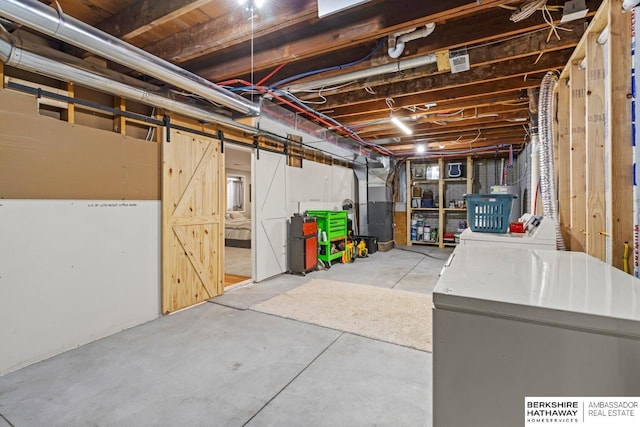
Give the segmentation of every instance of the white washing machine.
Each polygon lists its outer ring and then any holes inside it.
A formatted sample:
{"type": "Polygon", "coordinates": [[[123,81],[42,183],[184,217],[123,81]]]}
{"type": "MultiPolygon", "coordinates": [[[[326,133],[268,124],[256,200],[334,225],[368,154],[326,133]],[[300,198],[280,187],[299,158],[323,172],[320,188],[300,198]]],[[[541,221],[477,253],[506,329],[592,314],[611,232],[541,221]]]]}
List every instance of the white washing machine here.
{"type": "Polygon", "coordinates": [[[433,294],[433,427],[495,427],[524,425],[525,397],[546,396],[640,396],[640,280],[584,253],[525,249],[505,246],[492,248],[458,245],[445,265],[433,294]]]}
{"type": "Polygon", "coordinates": [[[556,250],[556,243],[555,228],[553,222],[550,218],[529,216],[527,223],[527,227],[524,233],[494,233],[474,232],[467,228],[460,235],[460,245],[493,246],[501,246],[516,247],[534,249],[541,249],[556,250]]]}

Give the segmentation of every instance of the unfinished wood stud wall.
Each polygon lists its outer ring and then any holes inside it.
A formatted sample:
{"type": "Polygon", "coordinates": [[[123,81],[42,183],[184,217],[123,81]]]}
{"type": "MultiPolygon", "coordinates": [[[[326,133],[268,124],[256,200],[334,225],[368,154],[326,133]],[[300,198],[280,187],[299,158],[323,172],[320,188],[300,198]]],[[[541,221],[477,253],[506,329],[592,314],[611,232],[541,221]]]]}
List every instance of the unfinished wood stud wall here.
{"type": "Polygon", "coordinates": [[[557,90],[558,102],[556,125],[558,156],[557,166],[561,228],[568,248],[573,251],[582,251],[622,269],[624,244],[633,240],[633,197],[631,111],[631,13],[622,11],[622,0],[605,0],[596,14],[561,75],[557,90]],[[598,37],[607,26],[609,30],[609,41],[598,43],[598,37]]]}
{"type": "Polygon", "coordinates": [[[605,89],[604,48],[596,42],[599,34],[590,32],[587,36],[586,49],[586,118],[586,171],[587,193],[586,252],[606,262],[606,256],[605,189],[605,89]]]}
{"type": "MultiPolygon", "coordinates": [[[[570,119],[568,108],[563,108],[556,116],[556,142],[557,170],[571,171],[570,119]]],[[[567,249],[571,251],[571,239],[570,228],[566,225],[570,223],[571,210],[570,173],[561,174],[558,172],[557,177],[558,199],[559,205],[569,206],[569,209],[560,211],[561,232],[567,249]]],[[[557,104],[566,106],[570,105],[571,99],[571,94],[567,78],[558,83],[557,104]]]]}
{"type": "Polygon", "coordinates": [[[631,12],[623,12],[620,1],[616,1],[609,11],[609,26],[611,30],[608,41],[610,52],[608,59],[609,63],[608,69],[610,74],[611,88],[609,94],[609,106],[608,133],[611,139],[611,151],[609,158],[612,181],[610,202],[611,210],[611,217],[612,265],[618,268],[623,269],[624,242],[633,242],[633,163],[631,117],[631,58],[630,54],[631,44],[631,12]]]}
{"type": "Polygon", "coordinates": [[[569,84],[571,96],[569,109],[570,113],[570,171],[565,171],[559,168],[560,180],[564,179],[564,175],[569,174],[570,184],[570,194],[571,204],[568,206],[560,204],[560,218],[566,217],[566,211],[569,210],[570,223],[564,228],[568,227],[570,238],[569,248],[574,251],[586,251],[586,245],[586,165],[586,148],[585,144],[586,126],[585,71],[580,68],[580,60],[574,60],[570,66],[570,79],[569,84]]]}

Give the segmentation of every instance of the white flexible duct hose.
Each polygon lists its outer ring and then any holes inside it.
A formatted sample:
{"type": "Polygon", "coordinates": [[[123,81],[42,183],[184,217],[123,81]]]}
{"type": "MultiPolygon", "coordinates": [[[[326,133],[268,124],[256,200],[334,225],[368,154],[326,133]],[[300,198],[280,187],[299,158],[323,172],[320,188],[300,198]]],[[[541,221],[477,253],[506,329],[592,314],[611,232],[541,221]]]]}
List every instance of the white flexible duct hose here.
{"type": "Polygon", "coordinates": [[[622,8],[627,11],[631,10],[633,8],[640,3],[640,0],[624,0],[622,3],[622,8]]]}
{"type": "Polygon", "coordinates": [[[566,250],[560,229],[555,180],[554,172],[553,129],[554,90],[557,82],[557,78],[553,72],[548,72],[543,79],[541,84],[538,107],[540,147],[539,151],[540,163],[540,190],[542,199],[543,211],[543,215],[549,219],[553,220],[556,233],[556,245],[558,250],[566,250]]]}

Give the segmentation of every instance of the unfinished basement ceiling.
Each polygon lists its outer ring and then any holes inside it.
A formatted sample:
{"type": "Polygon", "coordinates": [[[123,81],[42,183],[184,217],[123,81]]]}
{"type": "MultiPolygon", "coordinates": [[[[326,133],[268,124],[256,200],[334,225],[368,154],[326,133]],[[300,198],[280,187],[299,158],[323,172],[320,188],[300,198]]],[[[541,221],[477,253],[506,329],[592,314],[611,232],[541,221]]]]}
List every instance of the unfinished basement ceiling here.
{"type": "MultiPolygon", "coordinates": [[[[400,157],[416,155],[416,146],[425,145],[428,154],[451,154],[483,149],[495,153],[497,144],[506,152],[511,145],[516,151],[529,141],[529,89],[538,87],[545,72],[562,69],[601,1],[586,0],[589,12],[585,18],[560,24],[564,1],[547,0],[545,9],[535,9],[527,18],[511,20],[517,8],[533,2],[452,0],[429,2],[388,0],[354,1],[354,5],[319,18],[317,0],[266,0],[261,8],[248,9],[236,0],[57,0],[65,13],[255,101],[264,96],[294,111],[313,109],[315,113],[299,113],[310,119],[321,116],[324,123],[335,121],[344,126],[342,133],[355,133],[366,142],[376,144],[400,157]],[[469,70],[452,73],[448,58],[468,54],[469,70]],[[407,135],[389,120],[391,113],[411,129],[413,134],[407,135]],[[251,84],[261,86],[261,90],[250,90],[251,84]]],[[[116,64],[109,64],[115,69],[146,81],[155,81],[116,64]]],[[[60,43],[60,49],[78,56],[86,56],[85,51],[60,43]]],[[[453,65],[464,65],[464,59],[458,58],[453,65]]],[[[41,0],[55,8],[56,2],[41,0]]]]}

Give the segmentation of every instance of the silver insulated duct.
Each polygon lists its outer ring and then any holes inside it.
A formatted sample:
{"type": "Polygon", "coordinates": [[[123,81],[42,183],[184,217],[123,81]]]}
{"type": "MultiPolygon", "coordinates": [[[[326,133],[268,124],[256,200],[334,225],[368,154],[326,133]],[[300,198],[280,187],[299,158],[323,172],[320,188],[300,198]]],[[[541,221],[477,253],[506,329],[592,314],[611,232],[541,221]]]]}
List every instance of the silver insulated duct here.
{"type": "Polygon", "coordinates": [[[555,174],[553,144],[553,109],[554,91],[557,81],[554,73],[548,72],[543,79],[540,89],[538,109],[539,135],[540,141],[539,148],[540,190],[543,208],[543,215],[553,220],[555,226],[556,236],[556,247],[560,250],[566,250],[560,229],[556,187],[554,178],[555,174]]]}
{"type": "Polygon", "coordinates": [[[259,106],[205,79],[108,34],[35,0],[0,0],[0,15],[55,38],[93,53],[100,56],[148,75],[214,102],[244,114],[251,115],[259,115],[259,106]]]}
{"type": "MultiPolygon", "coordinates": [[[[144,104],[158,107],[206,121],[216,122],[251,133],[256,133],[257,129],[235,122],[229,118],[220,114],[213,113],[155,93],[143,88],[135,87],[108,77],[60,62],[66,56],[59,52],[55,52],[56,60],[52,60],[48,57],[23,49],[9,33],[0,24],[0,60],[7,65],[49,77],[75,83],[82,86],[143,103],[144,104]]],[[[39,47],[39,50],[45,52],[52,49],[39,47]]],[[[76,57],[71,57],[69,61],[77,61],[76,57]]]]}

